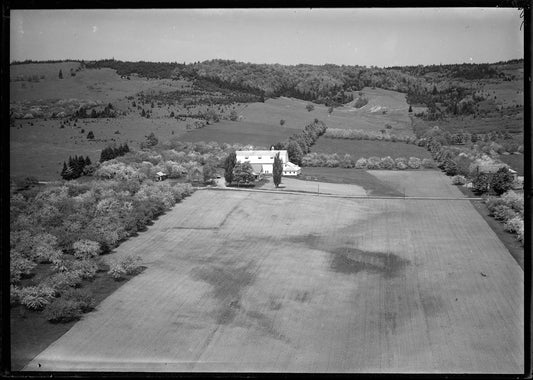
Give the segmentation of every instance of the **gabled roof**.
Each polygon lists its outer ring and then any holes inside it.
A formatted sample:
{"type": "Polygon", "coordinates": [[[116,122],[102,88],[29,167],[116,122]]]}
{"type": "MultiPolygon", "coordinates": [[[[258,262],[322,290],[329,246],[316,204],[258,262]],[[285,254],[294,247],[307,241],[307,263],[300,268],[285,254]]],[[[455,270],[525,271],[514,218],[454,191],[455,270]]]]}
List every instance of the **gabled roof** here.
{"type": "Polygon", "coordinates": [[[243,151],[245,150],[241,151],[236,151],[236,155],[241,156],[274,156],[277,152],[278,154],[279,151],[280,155],[286,154],[287,150],[249,150],[243,151]]]}
{"type": "Polygon", "coordinates": [[[167,174],[161,171],[160,171],[155,174],[158,176],[166,176],[167,174]]]}

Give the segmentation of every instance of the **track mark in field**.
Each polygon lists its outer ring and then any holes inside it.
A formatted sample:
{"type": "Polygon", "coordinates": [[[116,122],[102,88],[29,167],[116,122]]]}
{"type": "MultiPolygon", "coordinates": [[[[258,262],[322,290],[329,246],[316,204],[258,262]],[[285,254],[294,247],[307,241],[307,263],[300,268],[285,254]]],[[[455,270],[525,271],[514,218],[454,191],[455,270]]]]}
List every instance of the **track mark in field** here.
{"type": "Polygon", "coordinates": [[[248,195],[240,201],[242,202],[238,202],[226,215],[222,221],[217,227],[219,229],[223,227],[223,226],[229,218],[241,205],[241,203],[250,197],[250,194],[246,194],[248,195]]]}
{"type": "Polygon", "coordinates": [[[330,267],[335,272],[346,274],[354,274],[363,271],[380,274],[387,278],[396,277],[400,272],[410,261],[390,253],[363,251],[355,248],[347,247],[342,247],[328,252],[332,255],[330,267]]]}
{"type": "Polygon", "coordinates": [[[240,302],[242,291],[254,282],[255,278],[255,274],[250,270],[251,264],[239,267],[234,268],[218,265],[204,266],[193,269],[192,274],[193,277],[208,283],[213,287],[212,293],[219,303],[219,307],[215,314],[216,323],[225,325],[231,323],[241,308],[240,302]]]}

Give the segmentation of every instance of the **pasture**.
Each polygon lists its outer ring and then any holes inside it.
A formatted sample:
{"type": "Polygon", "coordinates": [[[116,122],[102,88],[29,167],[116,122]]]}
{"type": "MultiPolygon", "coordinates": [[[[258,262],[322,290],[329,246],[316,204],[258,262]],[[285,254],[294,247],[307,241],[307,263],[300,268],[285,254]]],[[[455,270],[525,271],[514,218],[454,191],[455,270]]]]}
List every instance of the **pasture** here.
{"type": "MultiPolygon", "coordinates": [[[[142,255],[147,269],[124,285],[35,358],[24,370],[141,371],[218,371],[428,373],[523,373],[524,345],[523,272],[477,211],[466,200],[348,199],[303,195],[200,190],[155,222],[146,232],[123,243],[109,258],[132,253],[142,255]]],[[[407,186],[407,192],[428,195],[461,195],[440,172],[432,171],[398,173],[385,171],[376,175],[396,187],[407,186]],[[437,185],[432,184],[438,176],[445,178],[437,185]]]]}
{"type": "Polygon", "coordinates": [[[159,139],[166,140],[185,131],[185,127],[172,118],[151,119],[129,116],[119,118],[99,119],[79,119],[75,128],[72,122],[64,128],[60,128],[61,120],[49,120],[37,119],[16,121],[17,128],[10,128],[10,174],[14,176],[33,176],[40,180],[51,180],[58,179],[61,171],[63,162],[68,160],[69,156],[79,155],[88,156],[94,162],[99,160],[101,150],[111,143],[121,144],[126,143],[132,147],[138,147],[139,142],[143,141],[150,132],[154,132],[159,139]],[[93,131],[95,139],[91,140],[87,139],[88,131],[93,131]],[[84,133],[80,133],[83,128],[84,133]]]}

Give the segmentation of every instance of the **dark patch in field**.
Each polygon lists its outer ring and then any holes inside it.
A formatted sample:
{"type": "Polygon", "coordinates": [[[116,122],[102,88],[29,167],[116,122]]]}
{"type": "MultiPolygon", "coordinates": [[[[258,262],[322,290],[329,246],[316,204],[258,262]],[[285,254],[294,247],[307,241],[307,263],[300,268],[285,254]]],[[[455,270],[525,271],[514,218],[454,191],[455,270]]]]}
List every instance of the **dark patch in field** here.
{"type": "Polygon", "coordinates": [[[320,235],[311,233],[312,234],[299,235],[287,237],[285,240],[293,243],[304,244],[305,244],[311,248],[317,248],[320,240],[320,235]]]}
{"type": "Polygon", "coordinates": [[[213,295],[219,302],[219,306],[215,317],[218,324],[227,324],[232,322],[241,307],[240,302],[242,290],[254,282],[255,274],[250,271],[250,264],[247,265],[237,268],[230,268],[218,265],[217,266],[203,267],[196,268],[192,273],[193,277],[208,283],[213,287],[213,295]]]}
{"type": "Polygon", "coordinates": [[[311,297],[308,291],[297,291],[295,296],[294,299],[299,302],[303,303],[310,302],[308,301],[312,298],[311,297]]]}
{"type": "Polygon", "coordinates": [[[276,330],[275,329],[273,320],[264,314],[256,311],[247,311],[246,315],[250,321],[258,327],[260,331],[276,339],[282,340],[288,342],[288,338],[284,335],[276,330]]]}
{"type": "Polygon", "coordinates": [[[396,277],[403,268],[409,261],[391,253],[374,252],[364,251],[354,248],[346,247],[336,249],[329,252],[332,256],[330,267],[335,272],[346,274],[355,274],[362,271],[379,274],[387,278],[396,277]]]}

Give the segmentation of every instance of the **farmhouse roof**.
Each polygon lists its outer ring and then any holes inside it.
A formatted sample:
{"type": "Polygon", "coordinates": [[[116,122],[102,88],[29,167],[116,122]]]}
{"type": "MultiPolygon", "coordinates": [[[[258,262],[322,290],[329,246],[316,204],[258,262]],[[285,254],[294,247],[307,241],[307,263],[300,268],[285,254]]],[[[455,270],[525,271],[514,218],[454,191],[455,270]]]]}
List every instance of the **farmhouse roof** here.
{"type": "Polygon", "coordinates": [[[160,171],[155,174],[158,176],[163,176],[167,175],[167,174],[161,171],[160,171]]]}
{"type": "Polygon", "coordinates": [[[236,155],[241,156],[273,156],[277,153],[279,152],[280,154],[281,155],[287,152],[286,150],[244,150],[242,151],[236,151],[236,155]]]}

